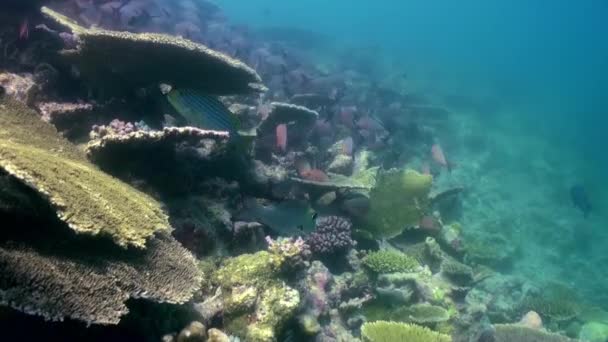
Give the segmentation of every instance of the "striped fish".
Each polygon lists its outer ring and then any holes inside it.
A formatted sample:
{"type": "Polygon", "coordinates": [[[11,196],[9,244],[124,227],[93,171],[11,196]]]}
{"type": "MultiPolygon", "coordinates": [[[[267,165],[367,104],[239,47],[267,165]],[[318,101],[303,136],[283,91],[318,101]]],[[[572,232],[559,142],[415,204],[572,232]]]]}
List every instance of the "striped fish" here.
{"type": "Polygon", "coordinates": [[[191,89],[173,89],[167,95],[167,99],[177,112],[192,125],[206,129],[229,132],[231,138],[236,138],[239,124],[237,119],[233,113],[229,111],[223,103],[213,96],[203,94],[191,89]]]}

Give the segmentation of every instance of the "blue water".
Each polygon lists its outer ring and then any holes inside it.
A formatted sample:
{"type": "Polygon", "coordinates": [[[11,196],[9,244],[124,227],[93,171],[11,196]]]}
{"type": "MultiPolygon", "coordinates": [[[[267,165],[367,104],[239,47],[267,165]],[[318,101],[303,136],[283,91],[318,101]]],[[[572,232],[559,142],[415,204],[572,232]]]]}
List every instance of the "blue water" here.
{"type": "Polygon", "coordinates": [[[606,228],[608,224],[608,156],[605,132],[608,128],[608,0],[552,1],[530,0],[498,1],[467,0],[457,1],[418,1],[318,0],[296,1],[261,0],[224,0],[218,1],[232,21],[258,28],[273,27],[290,27],[317,32],[333,38],[338,46],[358,47],[374,57],[385,73],[406,74],[411,89],[433,94],[453,112],[453,133],[463,127],[476,127],[489,141],[484,152],[496,156],[491,162],[480,156],[480,152],[455,144],[451,149],[462,168],[451,177],[464,183],[473,183],[481,177],[485,182],[472,197],[481,202],[493,199],[492,208],[471,203],[465,205],[465,229],[475,232],[487,231],[489,222],[502,222],[504,235],[520,239],[518,246],[522,252],[513,272],[538,281],[556,280],[577,288],[592,301],[607,281],[604,251],[608,243],[606,228]],[[576,183],[586,187],[594,207],[591,218],[585,221],[570,201],[567,189],[576,183]],[[469,116],[462,104],[445,100],[454,97],[485,105],[469,116]],[[586,264],[586,272],[576,266],[577,262],[586,264]],[[587,242],[577,241],[583,231],[587,242]],[[585,254],[575,246],[585,246],[585,254]]]}
{"type": "Polygon", "coordinates": [[[537,0],[493,1],[469,0],[449,2],[431,1],[386,1],[378,2],[365,0],[299,1],[257,0],[253,1],[223,0],[218,2],[233,20],[255,26],[289,26],[320,32],[331,36],[342,43],[378,48],[378,55],[388,55],[401,61],[403,69],[413,76],[430,71],[440,79],[478,87],[485,87],[496,94],[540,109],[533,114],[525,112],[523,120],[530,119],[558,137],[565,136],[587,153],[602,141],[608,99],[605,81],[608,75],[608,19],[608,1],[592,0],[575,2],[562,0],[549,2],[537,0]]]}

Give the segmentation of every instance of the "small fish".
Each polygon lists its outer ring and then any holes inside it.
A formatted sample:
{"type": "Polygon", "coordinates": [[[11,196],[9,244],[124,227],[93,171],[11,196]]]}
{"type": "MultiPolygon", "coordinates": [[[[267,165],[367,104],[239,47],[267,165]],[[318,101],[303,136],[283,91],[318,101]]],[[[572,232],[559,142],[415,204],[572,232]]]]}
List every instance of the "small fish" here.
{"type": "Polygon", "coordinates": [[[249,203],[247,208],[240,212],[236,217],[240,220],[251,220],[263,224],[282,236],[292,236],[303,235],[312,232],[316,226],[316,220],[317,214],[305,201],[293,200],[289,200],[277,204],[261,205],[256,201],[249,203]]]}
{"type": "Polygon", "coordinates": [[[282,152],[285,152],[287,148],[287,125],[285,124],[280,124],[276,126],[276,145],[278,149],[282,152]]]}
{"type": "Polygon", "coordinates": [[[582,211],[585,218],[587,218],[592,209],[591,203],[590,202],[585,188],[581,185],[576,185],[570,188],[570,195],[573,205],[577,208],[582,211]]]}
{"type": "Polygon", "coordinates": [[[300,177],[307,180],[317,182],[327,182],[329,181],[329,177],[321,170],[317,169],[311,169],[300,172],[300,177]]]}
{"type": "Polygon", "coordinates": [[[316,182],[328,182],[329,178],[322,170],[311,168],[310,163],[305,160],[300,160],[296,162],[296,168],[300,177],[303,179],[316,182]]]}
{"type": "Polygon", "coordinates": [[[21,23],[19,27],[19,34],[18,36],[20,40],[27,40],[29,37],[29,21],[26,17],[21,23]]]}
{"type": "Polygon", "coordinates": [[[450,173],[451,171],[451,165],[447,160],[443,151],[440,145],[438,144],[434,144],[431,149],[431,154],[434,161],[440,165],[445,167],[447,168],[450,173]]]}
{"type": "Polygon", "coordinates": [[[342,143],[342,153],[349,156],[352,156],[354,147],[354,143],[352,137],[348,137],[344,139],[342,143]]]}
{"type": "Polygon", "coordinates": [[[239,125],[238,120],[233,113],[228,110],[225,105],[216,98],[212,96],[200,93],[194,90],[188,89],[172,89],[167,94],[167,98],[169,102],[181,116],[191,124],[200,128],[229,132],[231,137],[238,137],[237,131],[239,125]]]}
{"type": "Polygon", "coordinates": [[[370,201],[368,197],[363,195],[354,195],[347,198],[342,201],[341,205],[341,209],[350,215],[354,217],[361,218],[366,216],[369,211],[370,207],[370,201]]]}

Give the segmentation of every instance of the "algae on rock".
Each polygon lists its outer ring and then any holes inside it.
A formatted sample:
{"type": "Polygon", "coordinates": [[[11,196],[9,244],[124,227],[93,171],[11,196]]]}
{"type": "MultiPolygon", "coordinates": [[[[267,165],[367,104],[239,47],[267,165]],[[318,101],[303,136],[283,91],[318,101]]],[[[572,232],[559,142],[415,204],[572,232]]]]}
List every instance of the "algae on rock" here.
{"type": "Polygon", "coordinates": [[[416,225],[428,209],[429,203],[428,195],[432,184],[432,176],[421,174],[413,170],[408,169],[404,170],[391,170],[379,175],[375,186],[370,193],[370,210],[365,219],[360,224],[361,228],[367,230],[376,238],[391,238],[397,236],[407,228],[416,225]]]}
{"type": "Polygon", "coordinates": [[[288,259],[279,254],[265,251],[261,251],[254,254],[245,254],[226,260],[213,276],[213,282],[221,287],[225,311],[224,315],[229,319],[228,329],[231,333],[239,335],[249,341],[276,341],[277,333],[285,322],[294,314],[300,302],[299,293],[278,279],[283,264],[288,259]],[[253,323],[247,324],[243,321],[245,314],[255,318],[253,323]]]}
{"type": "Polygon", "coordinates": [[[124,247],[133,246],[141,248],[145,247],[146,239],[152,236],[155,231],[169,231],[170,227],[168,220],[159,203],[149,196],[102,172],[87,160],[84,154],[68,141],[61,137],[51,125],[40,120],[36,113],[17,102],[2,97],[0,101],[0,168],[16,179],[33,189],[50,203],[56,211],[58,217],[76,232],[91,235],[108,235],[119,245],[124,247]]]}

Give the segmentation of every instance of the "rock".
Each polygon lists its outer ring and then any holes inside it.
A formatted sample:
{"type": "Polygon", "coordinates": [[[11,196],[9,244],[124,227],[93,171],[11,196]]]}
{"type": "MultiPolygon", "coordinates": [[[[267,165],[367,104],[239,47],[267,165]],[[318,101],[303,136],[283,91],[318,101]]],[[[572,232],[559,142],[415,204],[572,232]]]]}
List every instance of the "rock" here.
{"type": "Polygon", "coordinates": [[[338,154],[333,160],[328,167],[327,171],[344,175],[348,175],[352,172],[353,161],[352,157],[344,154],[338,154]]]}
{"type": "Polygon", "coordinates": [[[215,328],[212,328],[207,331],[208,338],[207,342],[229,342],[231,341],[229,337],[225,333],[220,330],[215,328]]]}
{"type": "Polygon", "coordinates": [[[207,337],[206,333],[206,329],[204,325],[197,321],[193,321],[187,326],[181,330],[177,337],[177,342],[205,342],[207,337]]]}
{"type": "Polygon", "coordinates": [[[529,328],[536,329],[541,329],[543,328],[543,324],[542,319],[539,314],[534,311],[528,311],[522,318],[519,323],[529,328]]]}

